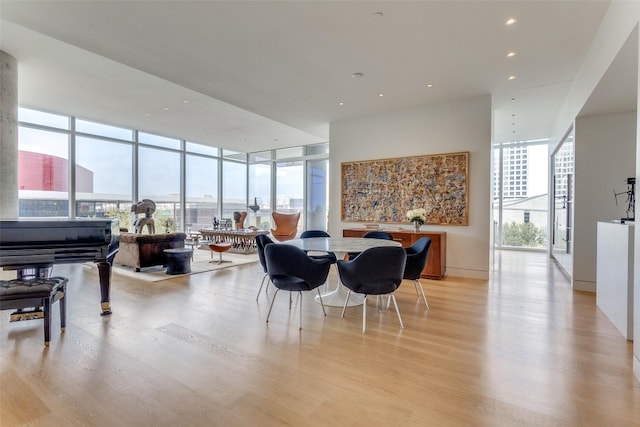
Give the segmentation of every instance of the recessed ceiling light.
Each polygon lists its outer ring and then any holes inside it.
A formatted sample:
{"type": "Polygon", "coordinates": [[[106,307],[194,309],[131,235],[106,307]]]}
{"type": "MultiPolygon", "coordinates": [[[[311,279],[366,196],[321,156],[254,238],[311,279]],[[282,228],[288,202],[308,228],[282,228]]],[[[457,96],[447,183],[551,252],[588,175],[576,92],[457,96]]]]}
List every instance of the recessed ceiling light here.
{"type": "Polygon", "coordinates": [[[352,78],[361,78],[365,75],[361,72],[356,72],[352,74],[352,78]]]}
{"type": "Polygon", "coordinates": [[[377,96],[382,97],[385,95],[382,93],[381,93],[377,96]]]}
{"type": "Polygon", "coordinates": [[[512,75],[507,78],[510,80],[515,80],[516,78],[516,76],[514,75],[512,75]]]}
{"type": "Polygon", "coordinates": [[[383,15],[383,12],[379,11],[375,12],[374,11],[374,16],[381,17],[383,17],[384,13],[383,15]]]}
{"type": "Polygon", "coordinates": [[[163,109],[166,111],[170,110],[169,109],[169,107],[164,107],[163,109]]]}
{"type": "Polygon", "coordinates": [[[429,88],[433,87],[433,84],[427,84],[428,89],[429,88]]]}
{"type": "Polygon", "coordinates": [[[189,104],[191,102],[187,100],[183,100],[184,105],[185,104],[189,104]]]}
{"type": "Polygon", "coordinates": [[[146,115],[147,117],[151,116],[151,113],[146,113],[146,115]]]}
{"type": "Polygon", "coordinates": [[[344,102],[339,102],[339,105],[342,106],[344,105],[344,102]]]}
{"type": "Polygon", "coordinates": [[[508,52],[507,56],[508,58],[512,58],[512,57],[516,56],[516,52],[512,51],[511,51],[509,52],[508,52]]]}
{"type": "Polygon", "coordinates": [[[505,25],[509,26],[514,25],[517,21],[517,19],[512,17],[512,18],[507,19],[507,22],[506,20],[505,25]]]}

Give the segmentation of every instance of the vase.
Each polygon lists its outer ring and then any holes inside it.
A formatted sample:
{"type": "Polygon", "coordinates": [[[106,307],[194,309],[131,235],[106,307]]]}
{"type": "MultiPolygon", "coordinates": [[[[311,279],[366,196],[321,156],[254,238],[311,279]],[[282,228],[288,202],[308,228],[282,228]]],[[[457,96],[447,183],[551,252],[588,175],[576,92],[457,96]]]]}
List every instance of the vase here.
{"type": "Polygon", "coordinates": [[[420,231],[421,223],[419,221],[415,221],[413,222],[414,226],[416,232],[420,231]]]}

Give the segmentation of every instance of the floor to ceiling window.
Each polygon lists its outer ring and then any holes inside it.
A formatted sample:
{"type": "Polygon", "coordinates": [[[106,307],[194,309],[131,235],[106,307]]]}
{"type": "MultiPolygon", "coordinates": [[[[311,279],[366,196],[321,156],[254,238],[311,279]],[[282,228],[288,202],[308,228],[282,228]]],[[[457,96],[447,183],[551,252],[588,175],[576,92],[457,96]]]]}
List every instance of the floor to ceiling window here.
{"type": "Polygon", "coordinates": [[[248,211],[249,216],[245,225],[268,229],[271,225],[272,210],[301,213],[300,229],[315,228],[326,229],[327,195],[328,143],[259,152],[248,154],[115,126],[94,121],[39,111],[21,107],[19,111],[19,217],[119,217],[121,226],[131,230],[134,217],[130,206],[143,199],[152,199],[156,204],[156,232],[179,230],[195,230],[212,226],[214,217],[231,222],[235,211],[248,211]]]}
{"type": "Polygon", "coordinates": [[[21,108],[19,108],[19,120],[30,124],[19,126],[18,137],[19,160],[18,167],[19,217],[60,217],[69,215],[69,165],[70,121],[68,117],[21,108]]]}
{"type": "Polygon", "coordinates": [[[494,241],[497,248],[546,249],[548,240],[548,140],[540,140],[495,144],[493,151],[493,167],[494,173],[493,190],[494,241]]]}
{"type": "Polygon", "coordinates": [[[306,229],[315,229],[326,230],[328,219],[328,187],[329,159],[322,159],[320,160],[311,160],[307,162],[307,179],[306,204],[307,212],[306,229]]]}
{"type": "Polygon", "coordinates": [[[222,219],[225,219],[233,225],[233,213],[237,211],[239,212],[247,210],[247,171],[246,154],[235,152],[228,150],[223,150],[222,172],[223,180],[222,219]]]}
{"type": "Polygon", "coordinates": [[[187,231],[196,230],[213,226],[213,217],[218,215],[218,181],[218,148],[208,147],[193,143],[187,143],[186,147],[185,174],[185,219],[187,231]]]}
{"type": "Polygon", "coordinates": [[[569,275],[573,275],[573,205],[575,160],[575,133],[572,128],[552,155],[553,178],[552,197],[554,202],[552,206],[552,220],[551,253],[569,275]]]}
{"type": "Polygon", "coordinates": [[[249,215],[249,224],[262,229],[271,229],[271,203],[272,181],[272,171],[271,167],[272,153],[271,151],[264,152],[252,153],[249,156],[249,172],[248,189],[249,207],[248,211],[249,215]]]}
{"type": "Polygon", "coordinates": [[[328,191],[329,143],[322,143],[312,145],[295,147],[249,154],[249,192],[248,196],[251,206],[254,200],[259,208],[255,215],[263,229],[271,226],[271,212],[294,213],[299,212],[301,216],[298,226],[299,231],[306,229],[327,230],[328,200],[328,191]]]}
{"type": "Polygon", "coordinates": [[[132,129],[126,129],[76,118],[74,122],[76,174],[75,179],[75,189],[76,217],[103,217],[119,218],[121,227],[130,228],[130,210],[133,185],[132,181],[133,173],[133,133],[132,129]]]}
{"type": "Polygon", "coordinates": [[[76,152],[76,216],[81,217],[90,217],[103,216],[120,218],[122,227],[129,227],[127,219],[129,215],[132,197],[132,144],[128,144],[93,138],[77,136],[75,144],[76,152]]]}
{"type": "Polygon", "coordinates": [[[276,186],[275,205],[274,210],[281,213],[293,213],[300,212],[300,219],[298,223],[298,232],[304,229],[306,214],[305,216],[303,200],[305,187],[304,184],[304,162],[300,160],[297,161],[280,161],[276,162],[276,186]]]}

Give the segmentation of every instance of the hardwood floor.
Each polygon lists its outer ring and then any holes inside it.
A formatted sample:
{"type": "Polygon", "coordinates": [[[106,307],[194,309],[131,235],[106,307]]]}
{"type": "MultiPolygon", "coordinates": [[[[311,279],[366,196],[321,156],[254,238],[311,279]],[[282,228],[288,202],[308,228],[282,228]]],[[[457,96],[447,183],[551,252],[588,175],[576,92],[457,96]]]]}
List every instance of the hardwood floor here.
{"type": "Polygon", "coordinates": [[[568,281],[542,253],[497,252],[496,265],[500,267],[489,282],[450,278],[440,281],[423,280],[431,309],[426,312],[410,281],[402,284],[397,299],[406,329],[400,330],[394,309],[378,311],[370,300],[366,335],[361,333],[361,308],[350,308],[342,319],[340,308],[328,307],[326,318],[309,293],[303,296],[303,330],[299,332],[297,304],[289,312],[287,293],[279,292],[269,324],[265,323],[269,300],[263,293],[255,300],[262,273],[258,263],[152,283],[112,276],[112,316],[100,317],[96,268],[77,265],[55,267],[54,274],[69,276],[67,330],[60,335],[57,303],[53,310],[52,345],[47,349],[42,344],[42,321],[8,323],[9,310],[0,314],[0,422],[1,426],[261,426],[282,425],[305,426],[343,425],[350,426],[640,426],[640,385],[632,375],[632,347],[596,307],[594,294],[571,291],[568,281]]]}

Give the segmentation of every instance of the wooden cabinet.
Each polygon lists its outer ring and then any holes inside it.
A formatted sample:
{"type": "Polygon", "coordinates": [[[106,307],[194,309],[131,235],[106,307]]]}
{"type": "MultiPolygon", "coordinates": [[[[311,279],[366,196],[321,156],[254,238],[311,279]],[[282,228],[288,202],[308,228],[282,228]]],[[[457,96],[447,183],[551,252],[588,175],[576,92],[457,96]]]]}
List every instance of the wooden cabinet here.
{"type": "MultiPolygon", "coordinates": [[[[428,231],[394,230],[386,230],[382,229],[379,231],[384,231],[392,235],[393,239],[401,243],[404,248],[413,245],[420,237],[429,237],[432,241],[427,259],[427,263],[422,273],[421,277],[432,279],[440,279],[445,275],[446,269],[446,232],[428,231]]],[[[355,229],[343,229],[343,237],[361,237],[366,233],[373,230],[362,228],[355,229]]]]}

